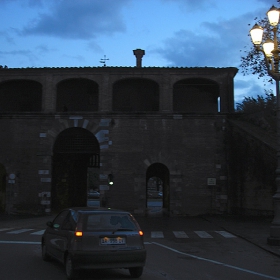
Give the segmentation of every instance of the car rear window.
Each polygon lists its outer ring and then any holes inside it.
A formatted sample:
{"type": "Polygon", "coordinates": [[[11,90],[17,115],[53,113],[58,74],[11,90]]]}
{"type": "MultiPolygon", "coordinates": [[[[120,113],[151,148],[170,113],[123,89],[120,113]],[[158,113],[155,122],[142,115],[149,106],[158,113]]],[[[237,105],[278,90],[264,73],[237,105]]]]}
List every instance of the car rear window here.
{"type": "Polygon", "coordinates": [[[115,230],[137,230],[137,227],[133,220],[129,215],[117,214],[113,214],[109,213],[103,214],[95,213],[97,214],[88,214],[84,216],[83,221],[83,230],[86,231],[90,231],[115,230]]]}

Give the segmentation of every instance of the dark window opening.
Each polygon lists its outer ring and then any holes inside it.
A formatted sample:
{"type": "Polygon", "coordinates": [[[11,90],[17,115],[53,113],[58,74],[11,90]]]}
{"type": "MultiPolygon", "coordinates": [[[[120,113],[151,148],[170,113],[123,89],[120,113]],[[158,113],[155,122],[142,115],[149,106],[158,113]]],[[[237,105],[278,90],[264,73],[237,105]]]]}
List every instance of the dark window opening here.
{"type": "Polygon", "coordinates": [[[93,111],[98,111],[98,84],[91,80],[85,79],[79,78],[81,79],[73,79],[67,80],[60,82],[57,86],[57,106],[56,110],[59,112],[88,111],[90,112],[93,111]]]}
{"type": "Polygon", "coordinates": [[[7,81],[0,84],[0,112],[40,112],[42,109],[42,85],[36,81],[24,80],[14,80],[12,81],[7,81]]]}
{"type": "Polygon", "coordinates": [[[210,80],[204,79],[195,78],[191,79],[187,79],[179,81],[173,85],[173,111],[189,112],[217,113],[219,109],[218,106],[219,89],[219,85],[215,82],[210,80]]]}
{"type": "Polygon", "coordinates": [[[116,82],[113,87],[113,111],[127,111],[131,112],[136,111],[140,112],[151,111],[159,111],[159,87],[157,83],[153,81],[145,79],[135,78],[133,79],[127,79],[120,81],[116,82]]]}

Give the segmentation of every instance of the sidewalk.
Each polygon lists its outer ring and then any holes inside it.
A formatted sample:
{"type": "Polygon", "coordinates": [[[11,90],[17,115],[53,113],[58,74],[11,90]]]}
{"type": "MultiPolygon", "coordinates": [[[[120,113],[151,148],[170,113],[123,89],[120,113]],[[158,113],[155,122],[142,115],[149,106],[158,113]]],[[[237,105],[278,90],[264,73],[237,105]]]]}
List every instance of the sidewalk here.
{"type": "Polygon", "coordinates": [[[262,217],[253,217],[233,216],[229,215],[223,216],[224,215],[218,216],[203,216],[204,219],[221,227],[225,230],[267,251],[275,255],[280,257],[280,246],[273,246],[267,244],[267,239],[270,234],[270,229],[272,218],[262,217]]]}
{"type": "MultiPolygon", "coordinates": [[[[204,215],[206,216],[194,217],[181,217],[177,220],[182,221],[182,219],[203,219],[213,224],[218,227],[222,228],[227,231],[253,244],[264,250],[273,254],[280,257],[280,246],[273,246],[267,244],[267,239],[270,234],[270,227],[272,219],[265,217],[249,217],[225,215],[204,215]]],[[[56,215],[44,216],[24,216],[10,215],[0,214],[0,227],[6,227],[4,228],[15,227],[24,227],[27,225],[30,227],[45,227],[47,221],[51,221],[56,215]]],[[[161,217],[151,217],[153,218],[145,217],[136,217],[136,218],[143,227],[154,224],[162,224],[161,217]]],[[[176,223],[177,218],[168,217],[169,223],[176,223]]]]}
{"type": "Polygon", "coordinates": [[[6,227],[4,228],[15,227],[26,227],[27,225],[30,227],[43,227],[43,229],[46,225],[47,221],[51,221],[54,219],[55,215],[40,216],[30,215],[14,215],[0,214],[0,227],[6,227]]]}

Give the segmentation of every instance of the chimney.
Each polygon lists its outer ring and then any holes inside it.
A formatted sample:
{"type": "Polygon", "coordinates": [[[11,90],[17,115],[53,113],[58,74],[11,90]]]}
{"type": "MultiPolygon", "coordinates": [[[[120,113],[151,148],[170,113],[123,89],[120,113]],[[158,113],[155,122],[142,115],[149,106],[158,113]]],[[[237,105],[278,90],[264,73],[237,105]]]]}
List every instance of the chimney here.
{"type": "Polygon", "coordinates": [[[145,54],[145,51],[141,49],[135,49],[137,50],[133,50],[133,52],[136,57],[136,67],[137,67],[141,68],[142,66],[142,58],[145,54]]]}

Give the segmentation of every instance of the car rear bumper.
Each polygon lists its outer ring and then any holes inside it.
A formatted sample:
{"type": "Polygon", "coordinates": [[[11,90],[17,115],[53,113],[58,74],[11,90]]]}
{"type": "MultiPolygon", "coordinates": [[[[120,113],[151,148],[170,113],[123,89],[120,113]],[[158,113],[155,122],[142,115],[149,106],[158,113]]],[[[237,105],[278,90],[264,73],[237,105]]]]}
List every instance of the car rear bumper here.
{"type": "Polygon", "coordinates": [[[74,269],[91,269],[114,268],[121,268],[138,267],[142,267],[145,265],[146,257],[146,249],[131,251],[104,251],[106,252],[100,251],[92,252],[76,251],[71,254],[73,259],[74,269]]]}

